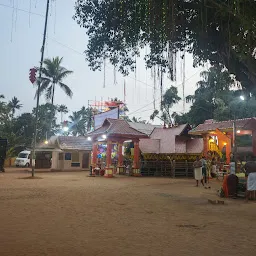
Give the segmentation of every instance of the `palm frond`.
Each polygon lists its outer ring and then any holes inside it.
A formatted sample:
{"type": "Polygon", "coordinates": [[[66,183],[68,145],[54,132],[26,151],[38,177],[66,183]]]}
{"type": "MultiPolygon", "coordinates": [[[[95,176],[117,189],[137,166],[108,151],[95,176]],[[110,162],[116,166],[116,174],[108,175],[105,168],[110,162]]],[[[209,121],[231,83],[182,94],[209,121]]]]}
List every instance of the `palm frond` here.
{"type": "Polygon", "coordinates": [[[68,75],[73,73],[73,71],[66,70],[61,72],[57,75],[56,80],[57,81],[62,81],[62,79],[63,79],[68,76],[68,75]]]}
{"type": "MultiPolygon", "coordinates": [[[[41,83],[39,92],[39,96],[40,96],[44,93],[42,92],[45,92],[51,82],[52,81],[48,78],[41,78],[41,83]]],[[[37,90],[35,94],[35,98],[37,97],[38,89],[37,90]]]]}
{"type": "Polygon", "coordinates": [[[60,82],[59,83],[59,84],[61,88],[66,94],[68,96],[71,98],[72,98],[73,94],[72,90],[65,84],[60,82]]]}

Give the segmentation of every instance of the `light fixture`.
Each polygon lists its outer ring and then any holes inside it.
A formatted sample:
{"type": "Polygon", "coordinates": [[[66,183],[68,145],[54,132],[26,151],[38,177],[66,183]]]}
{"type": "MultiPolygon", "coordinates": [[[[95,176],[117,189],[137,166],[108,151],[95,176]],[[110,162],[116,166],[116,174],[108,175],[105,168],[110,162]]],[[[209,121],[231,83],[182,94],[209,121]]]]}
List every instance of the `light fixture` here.
{"type": "Polygon", "coordinates": [[[103,134],[102,137],[104,139],[108,138],[107,137],[106,134],[103,134]]]}
{"type": "Polygon", "coordinates": [[[240,98],[243,102],[245,99],[246,98],[242,95],[241,94],[240,98]]]}
{"type": "Polygon", "coordinates": [[[70,129],[69,128],[65,126],[64,128],[63,126],[63,131],[66,132],[70,129]]]}
{"type": "Polygon", "coordinates": [[[91,137],[87,137],[87,140],[90,141],[92,140],[91,137]]]}
{"type": "Polygon", "coordinates": [[[45,144],[47,145],[49,143],[48,140],[45,140],[44,143],[45,144]]]}
{"type": "Polygon", "coordinates": [[[240,134],[242,132],[239,130],[237,130],[237,133],[240,134]]]}
{"type": "Polygon", "coordinates": [[[225,142],[224,145],[225,146],[228,144],[225,142]]]}

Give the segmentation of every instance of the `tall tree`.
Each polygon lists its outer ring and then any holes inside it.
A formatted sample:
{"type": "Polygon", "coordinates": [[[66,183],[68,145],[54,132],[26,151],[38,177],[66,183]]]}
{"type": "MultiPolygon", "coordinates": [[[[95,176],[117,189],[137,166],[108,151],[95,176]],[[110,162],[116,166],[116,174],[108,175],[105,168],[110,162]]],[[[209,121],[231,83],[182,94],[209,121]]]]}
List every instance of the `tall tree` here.
{"type": "Polygon", "coordinates": [[[255,100],[254,96],[240,89],[232,76],[230,76],[229,72],[221,66],[213,66],[208,70],[201,73],[201,80],[197,84],[197,88],[194,95],[188,95],[186,98],[187,102],[191,102],[192,104],[189,112],[181,116],[177,116],[176,120],[179,123],[189,123],[193,125],[198,125],[208,119],[213,119],[219,121],[233,119],[234,117],[241,118],[251,117],[256,115],[255,100]],[[245,101],[241,101],[240,96],[244,95],[246,99],[245,101]]]}
{"type": "Polygon", "coordinates": [[[41,80],[40,95],[45,92],[45,96],[47,100],[51,100],[52,106],[54,102],[55,91],[57,85],[58,86],[65,92],[67,96],[72,97],[73,93],[69,86],[63,83],[63,80],[69,75],[73,73],[73,71],[68,70],[62,66],[61,66],[63,59],[63,58],[56,57],[51,60],[52,59],[45,59],[43,63],[44,65],[42,71],[43,76],[42,76],[41,80]]]}
{"type": "Polygon", "coordinates": [[[8,104],[11,110],[13,115],[15,114],[15,111],[21,109],[21,107],[24,105],[20,104],[20,102],[17,97],[14,96],[8,104]]]}
{"type": "MultiPolygon", "coordinates": [[[[58,106],[53,105],[49,103],[47,103],[39,106],[38,115],[38,136],[37,140],[40,141],[42,141],[49,137],[54,135],[58,132],[59,126],[57,123],[57,119],[55,115],[57,107],[58,106]]],[[[33,117],[35,117],[36,110],[35,107],[32,111],[33,117]]]]}
{"type": "Polygon", "coordinates": [[[175,68],[176,52],[185,50],[194,55],[194,65],[199,65],[209,60],[212,65],[220,63],[226,66],[231,73],[235,74],[238,80],[249,89],[254,88],[256,83],[256,61],[255,57],[256,35],[256,18],[255,14],[256,2],[251,0],[160,0],[156,1],[134,0],[125,1],[121,0],[76,0],[74,18],[80,26],[86,29],[89,39],[85,53],[90,66],[93,70],[100,69],[106,58],[125,75],[131,70],[134,70],[136,65],[136,56],[140,56],[140,49],[148,45],[150,50],[145,57],[145,61],[148,67],[160,65],[164,71],[169,71],[171,78],[175,79],[175,68]]]}
{"type": "Polygon", "coordinates": [[[82,118],[82,115],[80,111],[75,111],[71,113],[73,114],[69,116],[70,122],[70,129],[73,136],[84,135],[86,134],[86,129],[84,121],[82,118]]]}
{"type": "Polygon", "coordinates": [[[61,112],[61,124],[63,124],[63,114],[67,114],[69,112],[67,106],[62,104],[63,105],[59,105],[57,106],[57,110],[60,114],[61,112]]]}
{"type": "Polygon", "coordinates": [[[163,99],[160,106],[160,111],[156,109],[150,117],[151,120],[154,120],[156,116],[157,117],[161,120],[165,122],[167,124],[174,124],[175,122],[174,118],[175,120],[176,113],[172,111],[171,110],[173,106],[174,105],[178,103],[181,99],[178,95],[178,91],[176,87],[172,86],[164,93],[163,98],[163,99]]]}

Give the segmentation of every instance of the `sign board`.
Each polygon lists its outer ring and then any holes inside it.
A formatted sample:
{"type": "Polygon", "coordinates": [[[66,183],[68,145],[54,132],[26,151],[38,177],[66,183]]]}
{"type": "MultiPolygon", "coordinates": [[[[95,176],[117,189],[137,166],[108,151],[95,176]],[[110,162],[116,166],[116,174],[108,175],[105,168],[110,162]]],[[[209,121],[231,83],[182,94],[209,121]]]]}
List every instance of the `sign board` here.
{"type": "Polygon", "coordinates": [[[94,128],[96,129],[100,127],[102,125],[106,118],[118,119],[118,108],[117,108],[110,110],[94,116],[94,128]]]}

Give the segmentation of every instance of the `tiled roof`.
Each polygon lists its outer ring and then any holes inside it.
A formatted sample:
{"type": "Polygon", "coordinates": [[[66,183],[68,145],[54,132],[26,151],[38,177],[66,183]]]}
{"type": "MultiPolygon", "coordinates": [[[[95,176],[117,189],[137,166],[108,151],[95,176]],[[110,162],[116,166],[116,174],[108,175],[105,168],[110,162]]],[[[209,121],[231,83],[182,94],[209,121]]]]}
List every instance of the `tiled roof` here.
{"type": "Polygon", "coordinates": [[[60,149],[65,149],[82,150],[86,150],[91,151],[92,149],[92,143],[85,138],[86,137],[81,136],[77,137],[71,136],[58,136],[58,141],[60,149]]]}
{"type": "Polygon", "coordinates": [[[192,153],[196,154],[197,153],[199,154],[203,152],[203,147],[204,147],[203,143],[203,139],[202,138],[198,138],[196,139],[192,139],[187,141],[186,146],[186,152],[188,153],[192,153]]]}
{"type": "Polygon", "coordinates": [[[140,140],[140,148],[143,153],[171,154],[198,153],[202,153],[203,149],[203,139],[189,139],[182,135],[185,130],[189,128],[188,125],[179,125],[181,126],[164,129],[155,128],[151,135],[150,134],[150,139],[146,139],[140,140]]]}
{"type": "Polygon", "coordinates": [[[132,138],[134,137],[139,138],[144,138],[148,137],[148,135],[137,130],[133,128],[129,125],[127,121],[119,119],[115,119],[107,118],[104,122],[102,126],[94,131],[89,133],[88,135],[91,136],[95,136],[105,134],[111,136],[115,136],[117,135],[129,138],[129,137],[132,138]]]}
{"type": "Polygon", "coordinates": [[[145,134],[150,135],[154,129],[155,128],[163,128],[163,126],[161,125],[156,125],[148,124],[140,123],[128,122],[128,123],[132,128],[145,134]]]}
{"type": "Polygon", "coordinates": [[[160,140],[158,139],[140,139],[139,145],[140,149],[143,153],[154,153],[159,154],[160,152],[160,140]]]}
{"type": "MultiPolygon", "coordinates": [[[[206,120],[205,123],[199,125],[190,131],[188,132],[191,134],[199,133],[202,132],[213,131],[217,129],[222,130],[232,129],[233,127],[234,120],[223,121],[221,122],[217,122],[213,120],[206,120]]],[[[236,120],[236,127],[240,129],[244,129],[249,128],[248,126],[250,122],[255,122],[256,124],[256,118],[247,118],[243,119],[240,119],[236,120]]]]}
{"type": "Polygon", "coordinates": [[[85,137],[81,136],[77,137],[73,136],[53,136],[48,140],[48,144],[43,144],[45,143],[40,144],[37,148],[38,150],[41,149],[58,149],[63,150],[67,149],[92,151],[92,145],[91,141],[88,141],[85,137]]]}

